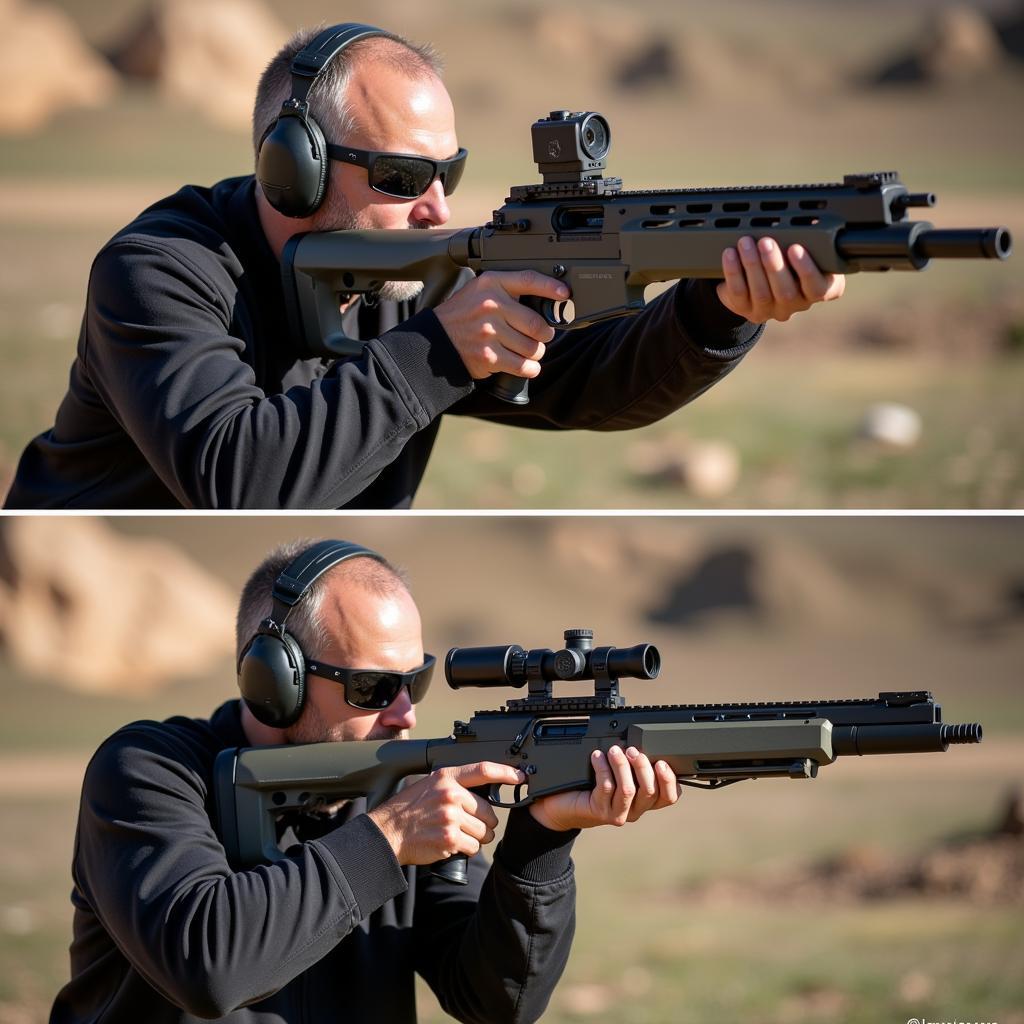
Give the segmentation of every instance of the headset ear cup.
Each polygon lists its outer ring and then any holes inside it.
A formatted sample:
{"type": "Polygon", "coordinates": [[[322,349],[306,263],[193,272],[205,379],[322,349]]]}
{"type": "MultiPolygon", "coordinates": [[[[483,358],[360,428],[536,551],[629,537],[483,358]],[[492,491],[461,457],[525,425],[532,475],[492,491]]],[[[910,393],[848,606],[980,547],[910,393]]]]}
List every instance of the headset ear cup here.
{"type": "Polygon", "coordinates": [[[306,123],[315,149],[319,156],[316,162],[319,171],[319,175],[315,197],[310,205],[308,216],[312,215],[321,206],[327,190],[330,162],[327,156],[327,144],[323,133],[319,125],[313,118],[308,117],[306,123]]]}
{"type": "Polygon", "coordinates": [[[287,727],[297,722],[303,710],[306,699],[306,669],[304,655],[298,643],[289,633],[285,632],[282,638],[283,643],[289,650],[291,661],[294,667],[294,688],[285,691],[282,702],[283,717],[284,723],[282,727],[287,727]]]}
{"type": "Polygon", "coordinates": [[[263,724],[277,728],[285,728],[293,724],[300,717],[305,700],[305,661],[297,642],[288,634],[261,632],[256,634],[244,652],[240,661],[238,682],[243,699],[256,719],[263,724]]]}
{"type": "Polygon", "coordinates": [[[322,202],[326,190],[327,174],[326,145],[322,131],[313,119],[283,112],[265,135],[260,145],[256,175],[265,196],[272,207],[283,215],[295,218],[304,218],[312,215],[322,202]]]}

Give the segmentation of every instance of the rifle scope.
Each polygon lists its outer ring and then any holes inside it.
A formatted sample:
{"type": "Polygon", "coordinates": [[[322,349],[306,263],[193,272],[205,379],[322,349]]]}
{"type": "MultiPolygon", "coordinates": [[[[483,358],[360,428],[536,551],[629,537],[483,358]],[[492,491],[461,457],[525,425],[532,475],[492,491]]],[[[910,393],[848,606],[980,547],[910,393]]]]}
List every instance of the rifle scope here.
{"type": "Polygon", "coordinates": [[[455,689],[470,686],[481,687],[504,686],[522,687],[532,681],[615,679],[622,678],[654,679],[658,676],[661,666],[660,652],[653,644],[639,644],[629,648],[593,647],[593,631],[588,629],[569,629],[564,632],[565,647],[557,652],[547,649],[524,650],[520,645],[493,646],[450,649],[445,660],[445,673],[449,686],[455,689]]]}

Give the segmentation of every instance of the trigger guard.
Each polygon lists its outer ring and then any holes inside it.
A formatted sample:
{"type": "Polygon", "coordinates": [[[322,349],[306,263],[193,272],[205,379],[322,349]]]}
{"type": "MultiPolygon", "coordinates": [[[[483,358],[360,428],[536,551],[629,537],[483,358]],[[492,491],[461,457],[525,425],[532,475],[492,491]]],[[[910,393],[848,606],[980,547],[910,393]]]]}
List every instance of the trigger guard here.
{"type": "Polygon", "coordinates": [[[521,792],[528,787],[526,783],[520,783],[515,786],[513,791],[514,801],[509,803],[504,802],[500,800],[500,792],[502,787],[497,784],[490,784],[488,788],[487,801],[491,806],[506,809],[511,809],[526,806],[531,802],[528,794],[526,798],[521,797],[521,792]]]}
{"type": "MultiPolygon", "coordinates": [[[[520,301],[528,307],[539,313],[550,327],[558,329],[565,329],[570,326],[572,322],[565,319],[556,317],[556,301],[545,297],[524,296],[520,301]]],[[[564,302],[571,301],[568,299],[558,301],[564,302]]]]}

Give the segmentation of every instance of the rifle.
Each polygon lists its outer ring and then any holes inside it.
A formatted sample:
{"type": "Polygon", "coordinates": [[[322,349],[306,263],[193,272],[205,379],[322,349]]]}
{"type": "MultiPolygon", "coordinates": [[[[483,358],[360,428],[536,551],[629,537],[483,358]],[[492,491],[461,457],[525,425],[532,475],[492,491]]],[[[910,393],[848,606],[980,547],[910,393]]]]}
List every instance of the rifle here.
{"type": "MultiPolygon", "coordinates": [[[[517,645],[451,649],[446,656],[445,673],[450,687],[528,686],[526,698],[509,700],[497,710],[478,710],[468,722],[456,721],[450,737],[418,740],[356,741],[223,750],[214,766],[217,829],[231,862],[243,867],[281,859],[275,823],[284,813],[317,813],[341,800],[365,796],[370,810],[391,795],[407,776],[428,774],[435,769],[484,761],[501,762],[521,769],[528,779],[503,801],[501,787],[489,786],[485,796],[494,807],[519,808],[550,794],[593,787],[592,753],[615,745],[636,747],[652,760],[665,759],[682,785],[711,789],[759,778],[809,779],[841,756],[947,751],[949,744],[978,743],[982,738],[981,724],[942,724],[941,708],[928,691],[882,692],[877,698],[780,702],[628,706],[619,691],[619,678],[655,679],[662,663],[657,648],[647,643],[628,648],[594,647],[591,629],[572,629],[564,632],[565,648],[525,650],[517,645]],[[552,688],[554,681],[594,680],[593,695],[555,697],[552,688]]],[[[452,881],[465,882],[465,858],[458,857],[434,866],[434,871],[452,881]]]]}
{"type": "MultiPolygon", "coordinates": [[[[609,122],[595,112],[556,111],[532,124],[534,155],[543,183],[512,187],[505,203],[484,226],[458,229],[332,231],[295,235],[282,253],[282,277],[291,330],[314,355],[336,358],[361,353],[362,343],[344,335],[338,303],[358,294],[372,303],[385,281],[423,281],[423,306],[435,307],[456,287],[463,272],[534,270],[564,280],[571,290],[572,317],[567,317],[568,303],[526,296],[522,300],[557,330],[573,330],[643,311],[645,286],[685,278],[722,278],[721,255],[743,236],[774,238],[783,248],[801,243],[824,273],[924,269],[932,258],[1008,259],[1013,247],[1007,228],[935,229],[930,222],[907,220],[908,208],[935,206],[934,193],[910,193],[894,171],[848,174],[841,183],[623,191],[621,178],[603,177],[610,140],[609,122]]],[[[494,395],[515,405],[529,402],[525,379],[504,372],[487,379],[494,395]]]]}

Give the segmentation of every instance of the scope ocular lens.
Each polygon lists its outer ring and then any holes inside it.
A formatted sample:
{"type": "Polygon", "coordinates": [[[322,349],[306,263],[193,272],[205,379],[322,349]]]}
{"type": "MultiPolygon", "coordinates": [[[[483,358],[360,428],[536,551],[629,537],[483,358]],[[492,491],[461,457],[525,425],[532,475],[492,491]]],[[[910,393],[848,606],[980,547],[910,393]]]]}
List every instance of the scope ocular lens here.
{"type": "Polygon", "coordinates": [[[644,653],[644,669],[646,674],[650,677],[656,677],[660,672],[661,663],[659,650],[654,645],[648,645],[644,653]]]}

